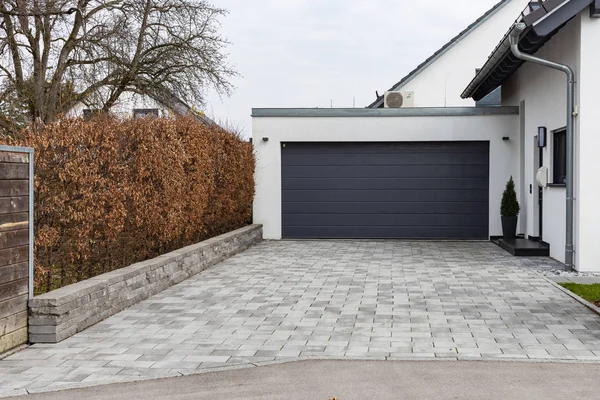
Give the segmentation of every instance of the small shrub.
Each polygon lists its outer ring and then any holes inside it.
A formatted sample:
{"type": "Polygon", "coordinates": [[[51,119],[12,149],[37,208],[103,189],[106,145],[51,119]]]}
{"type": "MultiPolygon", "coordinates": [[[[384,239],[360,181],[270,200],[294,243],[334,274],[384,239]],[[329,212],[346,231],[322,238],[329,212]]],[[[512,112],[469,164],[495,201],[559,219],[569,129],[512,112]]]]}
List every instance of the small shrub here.
{"type": "Polygon", "coordinates": [[[107,117],[99,117],[90,121],[65,119],[47,126],[41,131],[27,130],[21,133],[16,144],[35,148],[35,285],[37,293],[48,291],[166,253],[246,225],[251,219],[251,206],[254,194],[254,160],[251,144],[217,127],[208,127],[188,118],[166,119],[143,119],[120,121],[107,117]]]}
{"type": "Polygon", "coordinates": [[[504,191],[501,203],[501,216],[505,217],[509,217],[518,216],[520,212],[520,207],[515,189],[515,185],[512,177],[512,175],[506,185],[505,191],[504,191]]]}

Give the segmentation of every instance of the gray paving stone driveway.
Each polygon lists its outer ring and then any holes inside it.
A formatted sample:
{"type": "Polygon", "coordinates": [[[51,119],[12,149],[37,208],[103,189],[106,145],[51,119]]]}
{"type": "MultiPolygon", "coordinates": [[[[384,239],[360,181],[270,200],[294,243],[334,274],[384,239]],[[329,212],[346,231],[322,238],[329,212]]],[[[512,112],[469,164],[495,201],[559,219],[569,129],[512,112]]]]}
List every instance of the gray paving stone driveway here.
{"type": "Polygon", "coordinates": [[[173,376],[226,366],[254,364],[307,357],[398,359],[432,359],[436,358],[566,360],[600,361],[600,318],[546,281],[534,271],[537,267],[556,266],[550,259],[516,259],[489,243],[365,241],[283,241],[262,243],[57,345],[36,345],[0,361],[0,394],[15,394],[91,384],[118,382],[134,379],[173,376]]]}

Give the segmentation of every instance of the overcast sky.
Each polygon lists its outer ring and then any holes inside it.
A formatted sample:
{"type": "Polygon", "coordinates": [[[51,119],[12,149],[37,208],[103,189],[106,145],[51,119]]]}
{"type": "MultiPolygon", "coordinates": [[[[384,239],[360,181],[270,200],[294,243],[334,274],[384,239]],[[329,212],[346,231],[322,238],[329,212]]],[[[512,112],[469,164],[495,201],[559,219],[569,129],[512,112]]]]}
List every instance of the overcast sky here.
{"type": "Polygon", "coordinates": [[[230,98],[222,98],[211,92],[207,99],[207,113],[218,121],[226,120],[231,124],[242,129],[248,138],[251,134],[251,108],[256,107],[339,107],[365,107],[375,99],[375,91],[384,92],[453,37],[493,6],[499,0],[212,0],[212,4],[229,10],[229,15],[223,20],[222,33],[232,44],[228,49],[230,62],[241,75],[233,80],[236,89],[230,98]]]}

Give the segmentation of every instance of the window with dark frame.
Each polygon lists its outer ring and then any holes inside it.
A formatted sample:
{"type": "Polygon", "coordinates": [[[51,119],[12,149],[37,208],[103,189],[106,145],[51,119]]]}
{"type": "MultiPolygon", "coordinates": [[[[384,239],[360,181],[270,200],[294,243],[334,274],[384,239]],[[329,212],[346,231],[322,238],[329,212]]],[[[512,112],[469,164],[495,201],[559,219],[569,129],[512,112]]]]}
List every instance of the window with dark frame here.
{"type": "Polygon", "coordinates": [[[535,11],[541,7],[541,1],[530,1],[529,6],[530,12],[534,12],[535,11]]]}
{"type": "Polygon", "coordinates": [[[476,107],[494,107],[501,106],[502,100],[502,87],[500,86],[480,100],[476,102],[476,107]]]}
{"type": "Polygon", "coordinates": [[[154,118],[158,118],[159,114],[159,110],[157,109],[135,109],[134,108],[133,113],[134,118],[149,118],[147,117],[154,118]]]}
{"type": "MultiPolygon", "coordinates": [[[[502,105],[502,87],[500,86],[478,101],[476,101],[476,107],[493,107],[502,105]]],[[[476,68],[476,76],[480,72],[481,68],[476,68]]]]}
{"type": "Polygon", "coordinates": [[[89,120],[93,117],[102,113],[102,109],[98,109],[90,108],[88,109],[83,109],[83,117],[85,121],[89,120]]]}
{"type": "Polygon", "coordinates": [[[553,184],[566,184],[566,130],[562,130],[554,132],[553,137],[553,184]]]}

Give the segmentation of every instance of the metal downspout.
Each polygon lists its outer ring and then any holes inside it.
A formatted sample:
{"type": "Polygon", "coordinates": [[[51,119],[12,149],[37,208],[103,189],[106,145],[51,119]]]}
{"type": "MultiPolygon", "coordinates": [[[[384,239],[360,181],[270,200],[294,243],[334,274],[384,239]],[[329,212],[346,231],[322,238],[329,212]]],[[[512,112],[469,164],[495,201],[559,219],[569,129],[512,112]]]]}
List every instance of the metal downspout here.
{"type": "Polygon", "coordinates": [[[567,100],[567,109],[566,158],[566,189],[567,193],[566,206],[566,252],[565,259],[567,267],[574,268],[574,125],[576,112],[575,107],[575,74],[572,68],[567,65],[557,63],[529,55],[521,52],[519,48],[519,43],[521,34],[526,28],[525,23],[519,23],[514,25],[514,29],[510,32],[510,42],[512,53],[518,58],[522,60],[531,62],[566,73],[568,79],[567,100]]]}

